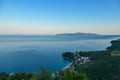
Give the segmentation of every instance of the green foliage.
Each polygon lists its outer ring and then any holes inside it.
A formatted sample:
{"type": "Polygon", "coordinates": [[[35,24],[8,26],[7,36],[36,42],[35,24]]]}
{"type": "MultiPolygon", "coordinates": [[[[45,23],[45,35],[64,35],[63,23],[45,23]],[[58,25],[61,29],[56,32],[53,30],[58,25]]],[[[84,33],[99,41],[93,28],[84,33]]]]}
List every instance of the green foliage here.
{"type": "Polygon", "coordinates": [[[77,71],[81,72],[86,73],[86,74],[89,79],[90,80],[119,80],[120,78],[120,73],[119,75],[120,71],[120,67],[119,69],[120,65],[120,58],[118,57],[106,56],[106,58],[104,57],[100,59],[102,60],[93,61],[89,63],[82,65],[76,65],[75,67],[77,71]]]}
{"type": "Polygon", "coordinates": [[[93,61],[97,61],[102,59],[100,58],[107,58],[105,57],[110,56],[110,52],[106,50],[104,51],[90,51],[86,52],[88,51],[84,52],[80,51],[79,54],[82,56],[90,57],[90,60],[93,61]]]}
{"type": "Polygon", "coordinates": [[[76,71],[72,71],[68,70],[63,71],[63,74],[61,78],[61,75],[55,76],[53,77],[51,72],[42,67],[41,66],[41,70],[40,74],[38,73],[34,73],[30,74],[26,73],[15,73],[11,75],[9,75],[5,73],[1,73],[0,78],[0,80],[88,80],[85,74],[80,74],[76,71]]]}
{"type": "Polygon", "coordinates": [[[40,80],[53,80],[52,73],[44,68],[45,67],[41,67],[40,80]]]}
{"type": "Polygon", "coordinates": [[[114,50],[120,50],[120,39],[118,40],[111,41],[112,46],[108,47],[107,46],[107,50],[113,51],[114,50]]]}
{"type": "Polygon", "coordinates": [[[64,75],[61,80],[88,80],[85,74],[80,74],[76,71],[71,71],[67,69],[66,71],[65,69],[64,75]]]}
{"type": "Polygon", "coordinates": [[[6,73],[2,72],[1,74],[0,72],[0,80],[8,80],[6,79],[10,76],[6,73]]]}
{"type": "Polygon", "coordinates": [[[115,50],[110,53],[112,54],[120,54],[120,50],[115,50]]]}
{"type": "Polygon", "coordinates": [[[7,80],[28,80],[33,76],[31,74],[23,73],[15,73],[11,75],[7,80]]]}
{"type": "MultiPolygon", "coordinates": [[[[111,46],[106,49],[108,50],[100,51],[90,51],[86,52],[88,51],[82,52],[82,51],[77,53],[81,54],[79,55],[81,56],[90,57],[90,62],[85,64],[75,64],[74,66],[76,71],[81,72],[86,74],[89,80],[120,80],[120,56],[112,56],[111,53],[113,54],[114,53],[118,54],[120,49],[120,40],[115,40],[117,41],[111,41],[112,45],[111,46]]],[[[65,57],[72,58],[68,56],[67,56],[65,57]]]]}
{"type": "Polygon", "coordinates": [[[40,80],[40,74],[38,73],[32,73],[32,78],[31,76],[30,80],[40,80]]]}
{"type": "Polygon", "coordinates": [[[62,54],[62,56],[65,60],[72,61],[74,60],[74,53],[68,52],[66,52],[62,54]]]}

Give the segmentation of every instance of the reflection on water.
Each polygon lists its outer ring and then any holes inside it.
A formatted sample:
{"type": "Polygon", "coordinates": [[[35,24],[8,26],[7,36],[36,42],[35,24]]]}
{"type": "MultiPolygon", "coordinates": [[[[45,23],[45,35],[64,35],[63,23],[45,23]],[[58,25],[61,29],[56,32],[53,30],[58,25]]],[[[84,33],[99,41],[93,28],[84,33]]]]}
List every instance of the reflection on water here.
{"type": "MultiPolygon", "coordinates": [[[[81,51],[88,50],[86,51],[93,50],[103,50],[108,46],[110,45],[110,41],[113,39],[96,39],[92,40],[90,39],[86,40],[68,41],[38,41],[20,41],[22,40],[17,41],[13,41],[9,40],[5,41],[3,41],[7,39],[6,38],[2,38],[2,41],[0,41],[0,72],[10,72],[8,73],[15,72],[39,72],[40,66],[44,66],[44,67],[53,71],[53,72],[61,69],[66,66],[69,62],[63,60],[61,56],[63,52],[67,51],[71,51],[73,52],[83,50],[81,51]]],[[[22,39],[24,40],[24,38],[22,39]]]]}

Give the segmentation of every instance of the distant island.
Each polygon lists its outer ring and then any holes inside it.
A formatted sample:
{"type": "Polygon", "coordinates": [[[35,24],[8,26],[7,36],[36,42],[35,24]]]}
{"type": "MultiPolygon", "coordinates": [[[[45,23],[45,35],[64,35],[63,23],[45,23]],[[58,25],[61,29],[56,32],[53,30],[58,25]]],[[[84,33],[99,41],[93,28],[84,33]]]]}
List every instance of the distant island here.
{"type": "Polygon", "coordinates": [[[115,34],[117,35],[113,34],[109,34],[105,35],[107,34],[103,34],[91,33],[87,33],[77,32],[75,33],[67,33],[55,34],[57,36],[61,36],[59,35],[64,36],[77,36],[75,35],[82,36],[120,36],[120,34],[115,34]]]}
{"type": "Polygon", "coordinates": [[[76,33],[64,33],[53,35],[57,37],[62,37],[67,38],[65,37],[70,38],[71,36],[71,38],[84,39],[101,39],[112,38],[119,37],[120,39],[120,35],[107,35],[103,34],[89,33],[83,33],[80,32],[76,33]]]}
{"type": "Polygon", "coordinates": [[[79,33],[68,33],[56,34],[57,35],[69,35],[67,36],[74,35],[79,35],[83,36],[84,35],[88,35],[90,36],[93,35],[91,36],[95,35],[95,36],[100,34],[90,33],[83,33],[77,32],[79,33]]]}
{"type": "Polygon", "coordinates": [[[60,39],[58,40],[69,40],[70,41],[75,40],[79,40],[92,39],[107,39],[116,38],[120,38],[120,35],[106,35],[93,33],[83,33],[77,32],[79,33],[67,33],[57,34],[52,37],[55,38],[56,37],[60,39]]]}

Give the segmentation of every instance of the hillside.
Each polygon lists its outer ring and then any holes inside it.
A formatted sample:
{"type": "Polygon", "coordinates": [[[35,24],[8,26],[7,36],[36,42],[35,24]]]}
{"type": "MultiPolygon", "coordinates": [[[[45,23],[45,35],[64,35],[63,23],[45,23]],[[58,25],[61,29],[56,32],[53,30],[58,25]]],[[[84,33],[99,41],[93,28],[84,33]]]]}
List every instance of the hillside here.
{"type": "Polygon", "coordinates": [[[90,33],[63,33],[61,34],[55,34],[58,35],[65,35],[69,36],[72,35],[70,36],[75,35],[81,35],[82,36],[86,35],[89,36],[87,35],[91,36],[95,36],[100,34],[90,33]]]}
{"type": "Polygon", "coordinates": [[[109,47],[107,47],[107,50],[113,51],[114,50],[120,50],[120,39],[116,40],[111,41],[111,44],[113,44],[109,47]]]}
{"type": "MultiPolygon", "coordinates": [[[[102,51],[83,51],[85,52],[81,51],[76,53],[73,53],[73,54],[77,54],[77,56],[73,55],[71,55],[71,57],[69,57],[70,55],[69,56],[67,55],[72,53],[67,52],[68,53],[64,53],[63,58],[65,57],[65,59],[67,59],[73,63],[74,70],[79,72],[81,73],[85,73],[88,77],[89,80],[120,80],[120,56],[118,56],[119,51],[117,50],[120,50],[119,47],[120,49],[120,40],[114,40],[116,41],[111,41],[112,45],[111,46],[106,49],[108,50],[102,51]],[[90,59],[90,61],[86,63],[82,64],[80,64],[82,63],[78,60],[83,57],[89,57],[90,59]],[[116,49],[117,51],[117,57],[116,55],[114,56],[110,54],[113,53],[116,49]],[[68,58],[73,58],[71,59],[68,58]]],[[[72,67],[71,69],[73,69],[72,67]]]]}

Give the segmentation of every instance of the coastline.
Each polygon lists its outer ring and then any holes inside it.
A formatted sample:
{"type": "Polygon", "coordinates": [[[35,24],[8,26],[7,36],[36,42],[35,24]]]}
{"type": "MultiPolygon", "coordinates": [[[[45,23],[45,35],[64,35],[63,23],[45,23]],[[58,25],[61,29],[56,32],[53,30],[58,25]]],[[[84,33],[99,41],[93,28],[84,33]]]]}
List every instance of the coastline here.
{"type": "Polygon", "coordinates": [[[61,69],[63,70],[68,69],[72,64],[72,62],[71,62],[63,68],[61,69]]]}

